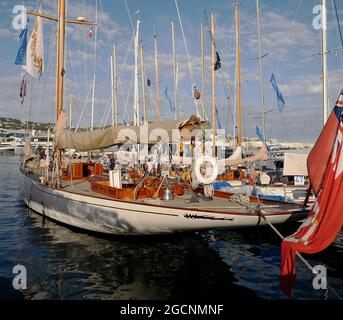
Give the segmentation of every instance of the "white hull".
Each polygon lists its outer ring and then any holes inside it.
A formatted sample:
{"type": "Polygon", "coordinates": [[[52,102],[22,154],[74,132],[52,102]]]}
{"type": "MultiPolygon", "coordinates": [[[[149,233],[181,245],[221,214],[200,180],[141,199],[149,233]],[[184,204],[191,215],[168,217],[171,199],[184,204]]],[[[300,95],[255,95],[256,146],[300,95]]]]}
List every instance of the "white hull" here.
{"type": "MultiPolygon", "coordinates": [[[[182,208],[173,208],[148,204],[133,203],[115,200],[111,200],[54,189],[46,186],[22,174],[25,201],[28,207],[42,215],[67,225],[91,231],[108,234],[123,235],[140,235],[159,234],[219,229],[230,229],[265,225],[264,221],[256,215],[220,213],[197,210],[189,210],[182,208]]],[[[291,218],[299,219],[304,213],[295,214],[293,211],[280,214],[270,215],[268,219],[271,223],[276,224],[284,223],[291,218]]]]}

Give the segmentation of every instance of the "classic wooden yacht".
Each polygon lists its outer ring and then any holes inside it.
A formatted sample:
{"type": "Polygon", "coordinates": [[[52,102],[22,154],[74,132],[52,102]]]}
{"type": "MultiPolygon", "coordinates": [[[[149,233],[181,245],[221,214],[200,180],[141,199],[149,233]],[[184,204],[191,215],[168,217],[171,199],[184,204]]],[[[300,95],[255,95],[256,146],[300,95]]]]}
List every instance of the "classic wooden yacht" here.
{"type": "Polygon", "coordinates": [[[178,130],[182,139],[190,139],[207,128],[208,124],[196,116],[180,121],[157,121],[144,126],[149,140],[142,141],[139,133],[143,126],[113,126],[106,129],[80,133],[75,133],[66,129],[66,117],[63,111],[64,59],[65,27],[68,22],[83,25],[92,24],[82,19],[67,21],[65,17],[65,0],[58,0],[58,17],[53,17],[40,12],[28,11],[29,14],[58,22],[57,35],[57,49],[56,124],[54,134],[54,143],[55,151],[51,157],[47,152],[46,165],[42,170],[42,161],[32,154],[28,144],[25,149],[25,159],[20,169],[23,185],[25,201],[28,207],[44,216],[64,224],[85,230],[109,234],[124,235],[145,235],[220,229],[229,229],[259,226],[267,223],[278,224],[303,219],[309,212],[301,205],[275,201],[262,200],[241,194],[233,195],[213,190],[209,184],[194,181],[194,165],[190,167],[178,167],[171,163],[164,165],[158,160],[152,163],[135,161],[125,167],[119,166],[107,172],[101,164],[95,162],[72,159],[67,152],[72,149],[79,151],[100,150],[112,146],[121,146],[129,143],[137,145],[160,145],[162,136],[152,134],[157,130],[164,130],[172,143],[174,138],[173,131],[178,130]],[[128,130],[136,134],[137,139],[132,143],[128,130]]]}
{"type": "MultiPolygon", "coordinates": [[[[235,195],[215,190],[210,196],[206,195],[206,185],[199,184],[195,187],[190,175],[182,175],[181,169],[171,169],[168,165],[165,174],[158,172],[159,165],[149,170],[149,162],[143,166],[130,166],[107,172],[100,163],[93,163],[65,158],[60,167],[59,175],[55,175],[53,171],[44,176],[38,173],[38,161],[29,155],[21,170],[23,180],[25,199],[28,206],[35,211],[54,220],[82,229],[111,234],[127,234],[132,235],[182,232],[198,230],[229,229],[264,225],[267,218],[273,225],[303,218],[308,212],[303,206],[284,202],[261,200],[241,194],[235,195]]],[[[56,145],[67,149],[72,147],[82,151],[96,141],[101,141],[101,148],[115,144],[115,132],[119,132],[118,126],[91,133],[72,133],[64,128],[60,133],[56,132],[56,145]],[[91,139],[90,135],[96,135],[95,141],[91,139]]],[[[174,121],[168,121],[169,129],[173,123],[184,128],[191,126],[197,127],[202,124],[193,118],[181,123],[174,121]]],[[[167,125],[161,122],[149,126],[149,131],[167,125]]],[[[60,161],[55,157],[55,164],[60,161]]],[[[162,164],[161,172],[165,169],[162,164]]]]}

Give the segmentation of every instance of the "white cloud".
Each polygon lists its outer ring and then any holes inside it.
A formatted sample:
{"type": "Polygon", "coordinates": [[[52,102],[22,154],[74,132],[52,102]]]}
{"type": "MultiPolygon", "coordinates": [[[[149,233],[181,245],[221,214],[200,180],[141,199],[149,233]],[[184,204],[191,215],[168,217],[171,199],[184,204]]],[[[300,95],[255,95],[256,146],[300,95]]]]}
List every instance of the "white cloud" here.
{"type": "Polygon", "coordinates": [[[16,31],[12,29],[8,28],[4,28],[0,27],[0,37],[3,38],[11,38],[13,39],[18,37],[19,33],[16,31]]]}
{"type": "MultiPolygon", "coordinates": [[[[290,83],[280,85],[281,88],[284,95],[292,97],[295,96],[300,96],[304,97],[314,95],[318,96],[322,94],[323,89],[321,75],[299,75],[294,77],[290,83]]],[[[335,99],[338,94],[342,88],[343,69],[337,69],[329,72],[329,82],[330,90],[333,96],[332,99],[335,99]]]]}

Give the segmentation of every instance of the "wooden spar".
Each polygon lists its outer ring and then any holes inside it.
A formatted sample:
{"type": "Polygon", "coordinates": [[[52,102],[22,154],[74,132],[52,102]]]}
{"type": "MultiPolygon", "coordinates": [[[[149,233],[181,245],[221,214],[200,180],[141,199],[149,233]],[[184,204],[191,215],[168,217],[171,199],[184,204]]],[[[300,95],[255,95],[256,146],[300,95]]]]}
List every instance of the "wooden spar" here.
{"type": "Polygon", "coordinates": [[[64,62],[65,40],[65,0],[58,0],[58,15],[57,38],[57,58],[56,81],[56,87],[57,85],[56,94],[56,99],[57,103],[56,108],[56,121],[57,121],[63,109],[63,100],[64,78],[65,71],[64,68],[64,62]]]}
{"type": "MultiPolygon", "coordinates": [[[[54,16],[39,12],[34,11],[29,9],[27,9],[26,13],[34,16],[38,16],[46,19],[51,20],[58,22],[59,18],[54,16]]],[[[73,20],[65,19],[65,23],[69,24],[88,25],[96,25],[96,22],[81,21],[77,20],[73,20]]]]}
{"type": "MultiPolygon", "coordinates": [[[[40,12],[33,11],[31,10],[27,10],[27,14],[41,17],[50,20],[57,22],[57,51],[56,74],[56,123],[63,109],[64,80],[65,71],[64,66],[65,44],[65,24],[68,23],[82,25],[97,25],[93,22],[80,21],[76,20],[66,20],[66,0],[58,0],[58,16],[56,17],[40,12]]],[[[57,148],[56,153],[57,159],[61,160],[61,150],[57,148]]]]}
{"type": "Polygon", "coordinates": [[[38,16],[46,19],[51,20],[58,22],[58,17],[52,16],[41,12],[37,12],[29,9],[27,9],[26,13],[34,16],[38,16]]]}
{"type": "Polygon", "coordinates": [[[73,20],[66,20],[65,16],[66,0],[58,0],[58,15],[57,17],[46,14],[41,12],[37,12],[32,10],[27,10],[27,14],[35,16],[39,16],[43,18],[57,22],[57,56],[56,79],[56,121],[57,121],[63,109],[63,95],[64,73],[65,73],[64,66],[65,37],[65,24],[92,25],[96,25],[96,23],[92,22],[73,20]]]}
{"type": "Polygon", "coordinates": [[[141,67],[142,87],[143,103],[144,111],[143,109],[144,115],[144,124],[146,124],[148,123],[147,114],[147,108],[146,93],[146,89],[145,85],[146,85],[145,76],[145,72],[144,53],[144,49],[143,42],[141,42],[141,67]]]}
{"type": "Polygon", "coordinates": [[[236,0],[235,5],[236,27],[236,54],[237,76],[237,145],[240,146],[242,145],[242,119],[241,100],[241,81],[240,60],[240,44],[239,23],[239,12],[238,1],[236,0]]]}
{"type": "Polygon", "coordinates": [[[211,35],[212,55],[212,105],[212,139],[213,157],[217,156],[216,155],[216,106],[215,85],[215,69],[214,71],[215,65],[215,52],[214,31],[214,15],[212,12],[211,17],[211,35]]]}
{"type": "MultiPolygon", "coordinates": [[[[93,132],[94,128],[94,114],[95,100],[96,80],[96,69],[97,49],[97,26],[95,29],[94,49],[94,54],[93,73],[93,77],[92,96],[91,117],[91,129],[93,132]]],[[[98,13],[97,0],[95,0],[95,11],[96,19],[97,21],[98,13]]]]}
{"type": "Polygon", "coordinates": [[[155,68],[156,86],[156,90],[157,108],[157,121],[160,121],[160,102],[159,85],[159,80],[158,65],[158,61],[157,44],[157,36],[155,33],[154,38],[155,56],[155,68]]]}
{"type": "Polygon", "coordinates": [[[172,37],[172,41],[173,59],[173,67],[174,85],[174,98],[175,116],[175,120],[179,119],[178,118],[178,114],[177,95],[177,61],[176,54],[175,35],[175,26],[174,22],[171,22],[172,37]]]}
{"type": "Polygon", "coordinates": [[[206,110],[206,104],[205,85],[205,53],[204,34],[204,26],[205,25],[201,24],[201,52],[202,70],[202,102],[203,114],[203,118],[204,120],[207,119],[206,110]]]}

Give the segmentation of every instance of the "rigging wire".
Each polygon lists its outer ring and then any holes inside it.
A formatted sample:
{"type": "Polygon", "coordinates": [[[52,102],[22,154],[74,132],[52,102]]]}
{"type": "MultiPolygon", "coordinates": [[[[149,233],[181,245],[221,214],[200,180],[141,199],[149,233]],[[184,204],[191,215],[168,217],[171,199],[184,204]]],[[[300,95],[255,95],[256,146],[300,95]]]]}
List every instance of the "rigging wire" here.
{"type": "MultiPolygon", "coordinates": [[[[193,97],[194,84],[195,84],[194,80],[194,76],[192,66],[192,60],[190,55],[189,52],[187,43],[184,30],[182,21],[177,0],[175,0],[175,4],[178,16],[180,27],[182,34],[185,47],[188,59],[188,63],[191,81],[191,94],[193,97]]],[[[197,104],[194,98],[194,104],[196,109],[196,113],[198,117],[199,116],[199,112],[197,104]]]]}
{"type": "MultiPolygon", "coordinates": [[[[262,205],[260,201],[260,198],[257,193],[257,205],[254,209],[250,206],[245,205],[238,201],[239,205],[245,206],[248,211],[252,210],[256,212],[268,225],[279,237],[283,242],[286,239],[274,225],[270,222],[269,218],[266,217],[266,212],[262,209],[262,205]]],[[[313,274],[318,275],[318,273],[315,269],[299,252],[296,252],[296,256],[301,260],[310,271],[313,274]]],[[[334,288],[329,285],[327,285],[328,288],[326,292],[326,299],[328,294],[329,288],[339,300],[342,300],[342,298],[334,288]]],[[[254,181],[254,186],[256,189],[256,181],[254,181]]]]}
{"type": "MultiPolygon", "coordinates": [[[[121,82],[125,70],[124,66],[126,66],[129,54],[130,54],[130,48],[132,47],[133,43],[134,36],[134,32],[133,32],[131,36],[131,38],[124,56],[123,55],[122,61],[118,66],[117,85],[119,90],[117,91],[121,91],[126,92],[126,87],[124,91],[121,82]]],[[[110,28],[104,26],[104,30],[106,30],[106,34],[108,41],[109,46],[113,41],[111,40],[110,31],[109,33],[110,28]]],[[[102,0],[99,0],[99,4],[102,16],[105,17],[105,12],[103,7],[102,0]]],[[[122,103],[125,104],[126,99],[121,94],[122,103]]],[[[130,21],[132,21],[131,15],[129,11],[127,6],[128,13],[130,21]]],[[[132,28],[133,27],[133,23],[131,23],[132,28]]],[[[105,18],[104,21],[106,21],[105,18]]],[[[129,91],[128,94],[130,94],[129,91]]],[[[133,30],[134,31],[134,27],[133,30]]]]}
{"type": "Polygon", "coordinates": [[[106,125],[108,120],[111,113],[111,99],[112,101],[111,96],[109,100],[108,100],[106,109],[108,109],[106,117],[104,117],[103,127],[104,129],[106,125]]]}
{"type": "Polygon", "coordinates": [[[133,32],[135,32],[135,29],[132,18],[131,13],[128,6],[127,1],[128,0],[124,0],[126,9],[129,17],[130,22],[133,32]]]}
{"type": "MultiPolygon", "coordinates": [[[[42,95],[41,106],[45,107],[45,100],[46,94],[47,80],[49,79],[48,75],[51,68],[51,63],[52,59],[48,59],[47,67],[46,68],[44,67],[45,71],[44,69],[45,75],[44,74],[45,80],[43,86],[42,95]]],[[[52,47],[53,45],[53,29],[51,26],[51,30],[48,39],[48,48],[52,47]]],[[[49,107],[49,115],[51,115],[51,104],[49,107]]],[[[51,99],[51,95],[50,94],[48,98],[51,99]]],[[[49,122],[51,118],[49,116],[49,122]]]]}
{"type": "MultiPolygon", "coordinates": [[[[70,67],[72,75],[75,80],[75,81],[74,85],[76,86],[77,96],[77,97],[79,101],[80,105],[82,105],[82,101],[83,99],[81,97],[79,83],[77,80],[77,78],[74,66],[73,65],[71,62],[72,61],[71,52],[71,51],[68,47],[67,49],[67,55],[69,59],[70,63],[70,67]]],[[[86,100],[88,97],[87,95],[87,97],[86,100]]],[[[80,116],[81,118],[81,115],[80,116]]]]}
{"type": "MultiPolygon", "coordinates": [[[[122,80],[127,62],[130,52],[131,47],[132,49],[135,34],[135,30],[132,17],[126,0],[125,1],[125,5],[130,22],[131,27],[132,29],[132,33],[130,41],[128,44],[126,52],[123,58],[121,63],[118,67],[118,76],[117,80],[118,86],[119,91],[126,92],[128,88],[123,88],[121,79],[122,80]]],[[[124,114],[126,115],[127,111],[128,102],[130,95],[130,89],[127,93],[128,95],[126,99],[125,98],[125,97],[121,95],[121,97],[122,101],[125,106],[124,114]]],[[[106,32],[109,44],[112,43],[109,31],[109,28],[105,28],[107,32],[106,32]]],[[[101,11],[104,16],[105,14],[103,7],[102,0],[99,0],[100,6],[101,11]]]]}
{"type": "MultiPolygon", "coordinates": [[[[293,24],[295,23],[301,8],[303,2],[301,1],[303,0],[298,0],[297,6],[291,24],[293,24]]],[[[282,124],[284,136],[286,140],[287,142],[288,140],[288,136],[286,128],[285,119],[283,112],[280,112],[280,117],[282,121],[282,124]]],[[[276,66],[274,73],[278,73],[282,60],[285,54],[285,51],[282,51],[280,55],[277,63],[276,66]]]]}
{"type": "Polygon", "coordinates": [[[130,94],[132,87],[134,77],[134,73],[133,72],[131,79],[129,88],[127,97],[126,101],[123,115],[122,120],[121,122],[123,123],[128,109],[128,105],[130,96],[130,94]]]}
{"type": "MultiPolygon", "coordinates": [[[[228,84],[228,80],[227,80],[223,71],[221,67],[219,70],[221,77],[221,81],[223,86],[224,92],[229,103],[229,109],[232,120],[234,123],[234,116],[230,102],[230,95],[229,91],[230,91],[228,84]]],[[[208,15],[206,9],[204,9],[204,13],[205,21],[206,26],[211,39],[211,44],[212,42],[214,46],[216,51],[219,53],[220,53],[217,46],[211,30],[209,26],[208,15]]]]}
{"type": "MultiPolygon", "coordinates": [[[[48,100],[49,108],[49,122],[54,123],[55,114],[54,113],[55,109],[53,106],[53,96],[54,96],[53,92],[55,85],[54,81],[51,79],[54,79],[54,72],[53,68],[51,68],[51,72],[50,83],[48,100]]],[[[51,61],[55,61],[56,57],[56,42],[54,41],[56,33],[56,24],[55,24],[51,26],[51,31],[50,35],[51,37],[50,41],[51,45],[50,49],[51,55],[51,61]]]]}
{"type": "Polygon", "coordinates": [[[111,95],[107,101],[105,109],[100,120],[100,126],[98,127],[102,127],[106,126],[107,117],[105,115],[109,113],[111,110],[111,108],[109,108],[111,105],[111,95]]]}
{"type": "MultiPolygon", "coordinates": [[[[303,0],[298,0],[298,2],[297,7],[292,20],[291,24],[295,24],[297,18],[301,8],[303,2],[301,1],[303,0]]],[[[279,68],[286,51],[285,50],[280,54],[277,65],[276,66],[274,73],[278,73],[279,68]]]]}
{"type": "Polygon", "coordinates": [[[88,92],[87,96],[81,111],[77,125],[75,129],[75,132],[77,132],[80,126],[81,120],[86,107],[88,103],[89,97],[92,91],[92,87],[91,86],[88,92]]]}
{"type": "Polygon", "coordinates": [[[337,23],[339,33],[341,42],[341,46],[343,50],[343,38],[340,22],[338,11],[336,3],[336,0],[332,0],[332,4],[334,9],[337,23]]]}

